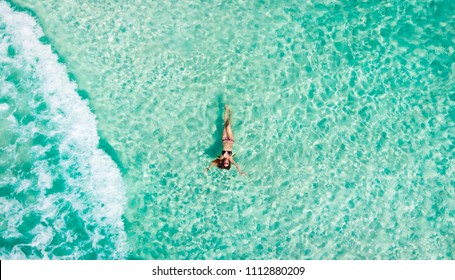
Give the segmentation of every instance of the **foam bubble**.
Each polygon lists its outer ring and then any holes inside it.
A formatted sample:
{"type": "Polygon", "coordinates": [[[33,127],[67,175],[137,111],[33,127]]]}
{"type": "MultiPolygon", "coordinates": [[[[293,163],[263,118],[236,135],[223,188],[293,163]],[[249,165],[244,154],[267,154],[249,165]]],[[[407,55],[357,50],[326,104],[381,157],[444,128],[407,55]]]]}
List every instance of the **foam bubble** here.
{"type": "Polygon", "coordinates": [[[2,103],[0,105],[0,111],[7,111],[10,107],[9,108],[8,104],[2,103]]]}
{"type": "Polygon", "coordinates": [[[2,219],[2,228],[6,228],[2,235],[3,238],[9,237],[12,238],[19,237],[20,233],[18,232],[17,228],[20,224],[22,220],[23,213],[23,209],[22,205],[15,200],[8,200],[5,198],[0,198],[1,206],[0,205],[1,213],[5,213],[5,219],[2,219]]]}

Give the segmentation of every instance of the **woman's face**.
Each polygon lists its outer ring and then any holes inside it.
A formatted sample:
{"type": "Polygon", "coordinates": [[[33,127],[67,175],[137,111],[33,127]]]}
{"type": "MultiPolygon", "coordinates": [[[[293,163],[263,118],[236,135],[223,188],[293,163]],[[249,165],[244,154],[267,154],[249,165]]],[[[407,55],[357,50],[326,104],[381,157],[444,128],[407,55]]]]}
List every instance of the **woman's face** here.
{"type": "Polygon", "coordinates": [[[223,166],[226,167],[230,166],[229,165],[229,160],[225,158],[223,162],[223,166]]]}

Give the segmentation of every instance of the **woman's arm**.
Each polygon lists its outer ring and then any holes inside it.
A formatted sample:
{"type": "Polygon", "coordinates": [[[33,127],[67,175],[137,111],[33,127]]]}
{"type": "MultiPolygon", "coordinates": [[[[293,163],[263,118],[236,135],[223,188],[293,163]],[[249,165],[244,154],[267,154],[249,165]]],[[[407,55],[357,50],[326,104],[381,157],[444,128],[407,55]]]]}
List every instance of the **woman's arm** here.
{"type": "Polygon", "coordinates": [[[239,166],[232,158],[231,161],[235,166],[240,174],[246,176],[247,174],[241,171],[239,166]]]}
{"type": "Polygon", "coordinates": [[[217,164],[217,160],[216,160],[212,161],[212,162],[209,167],[204,170],[204,172],[206,172],[212,167],[217,164]]]}

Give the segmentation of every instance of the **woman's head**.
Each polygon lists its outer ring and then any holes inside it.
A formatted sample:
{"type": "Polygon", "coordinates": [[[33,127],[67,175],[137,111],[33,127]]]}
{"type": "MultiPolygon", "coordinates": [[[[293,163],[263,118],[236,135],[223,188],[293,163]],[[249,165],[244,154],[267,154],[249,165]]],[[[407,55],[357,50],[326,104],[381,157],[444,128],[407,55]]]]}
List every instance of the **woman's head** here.
{"type": "Polygon", "coordinates": [[[218,160],[218,167],[222,169],[227,169],[228,171],[231,167],[231,163],[230,160],[226,158],[223,158],[218,160]]]}

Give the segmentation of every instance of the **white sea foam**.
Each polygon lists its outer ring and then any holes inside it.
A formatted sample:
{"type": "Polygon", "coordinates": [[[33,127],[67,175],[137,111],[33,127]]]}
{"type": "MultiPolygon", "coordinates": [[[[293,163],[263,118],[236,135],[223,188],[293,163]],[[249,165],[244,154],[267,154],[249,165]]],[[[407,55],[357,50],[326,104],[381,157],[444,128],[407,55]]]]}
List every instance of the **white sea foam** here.
{"type": "MultiPolygon", "coordinates": [[[[5,29],[10,41],[17,49],[16,57],[12,58],[6,57],[6,44],[0,44],[0,55],[3,61],[32,72],[38,79],[38,85],[32,94],[39,95],[48,107],[47,116],[38,116],[38,118],[49,118],[49,128],[45,135],[59,138],[58,150],[61,158],[58,168],[43,160],[35,160],[31,172],[37,175],[37,186],[31,186],[24,180],[16,187],[16,192],[21,192],[28,188],[36,188],[39,192],[32,200],[35,204],[29,202],[21,204],[15,200],[8,200],[2,197],[1,210],[7,222],[7,230],[2,234],[4,238],[18,237],[19,233],[17,229],[24,215],[34,211],[39,213],[41,222],[29,231],[34,237],[30,245],[42,253],[30,256],[24,255],[18,244],[8,252],[3,247],[0,251],[1,256],[8,258],[30,258],[34,257],[51,258],[46,251],[55,234],[65,231],[65,214],[61,210],[61,201],[67,201],[85,223],[95,227],[87,232],[94,247],[98,247],[97,242],[103,238],[101,231],[108,235],[115,247],[115,251],[97,252],[98,258],[125,258],[127,253],[126,233],[123,226],[122,217],[126,201],[125,189],[118,167],[106,153],[98,148],[99,137],[97,132],[95,115],[91,112],[87,103],[76,93],[77,85],[69,80],[66,67],[58,62],[58,57],[52,51],[50,46],[42,44],[39,40],[44,34],[34,18],[27,14],[15,11],[6,2],[0,1],[0,23],[6,25],[5,29]],[[46,190],[52,188],[53,182],[59,175],[70,188],[65,193],[47,194],[46,190]],[[42,223],[48,219],[53,219],[53,224],[42,223]],[[76,167],[79,176],[74,177],[73,172],[76,167]]],[[[21,132],[15,145],[26,142],[40,130],[32,123],[20,126],[21,132]]],[[[27,146],[36,158],[40,158],[51,146],[27,146]]],[[[75,249],[72,254],[62,258],[76,258],[85,255],[75,249]]],[[[0,111],[10,110],[9,104],[0,104],[0,111]]],[[[0,94],[7,95],[6,91],[2,90],[0,94]]]]}
{"type": "Polygon", "coordinates": [[[0,111],[7,111],[9,108],[8,104],[0,103],[0,111]]]}

